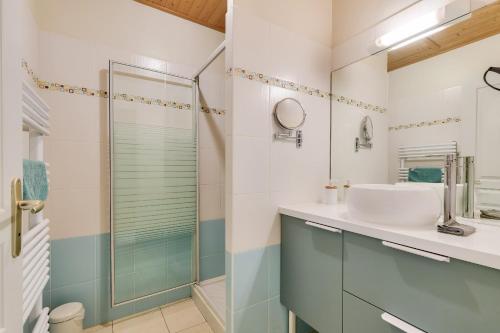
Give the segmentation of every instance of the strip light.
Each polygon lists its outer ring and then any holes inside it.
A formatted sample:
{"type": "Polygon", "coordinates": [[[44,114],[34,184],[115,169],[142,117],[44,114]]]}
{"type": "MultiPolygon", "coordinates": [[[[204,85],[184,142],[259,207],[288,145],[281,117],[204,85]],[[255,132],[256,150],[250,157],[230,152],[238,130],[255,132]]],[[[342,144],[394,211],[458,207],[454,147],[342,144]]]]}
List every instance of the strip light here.
{"type": "MultiPolygon", "coordinates": [[[[378,47],[386,48],[397,44],[401,42],[405,42],[410,37],[417,36],[414,38],[425,38],[417,35],[430,29],[436,26],[440,23],[443,18],[444,14],[444,8],[441,9],[431,12],[411,21],[410,22],[387,33],[378,38],[375,42],[378,47]]],[[[432,34],[438,31],[431,30],[432,34]]]]}

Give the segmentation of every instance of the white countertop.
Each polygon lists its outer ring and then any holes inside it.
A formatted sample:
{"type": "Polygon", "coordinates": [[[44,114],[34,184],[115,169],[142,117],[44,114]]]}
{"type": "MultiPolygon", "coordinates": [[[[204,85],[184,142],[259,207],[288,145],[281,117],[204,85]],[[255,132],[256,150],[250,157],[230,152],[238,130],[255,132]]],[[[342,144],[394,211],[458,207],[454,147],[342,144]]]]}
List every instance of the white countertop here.
{"type": "Polygon", "coordinates": [[[500,224],[496,226],[479,223],[469,219],[459,219],[460,223],[470,224],[477,228],[475,233],[466,237],[461,237],[437,232],[435,225],[425,229],[407,229],[354,221],[350,218],[345,205],[328,205],[316,203],[306,203],[304,204],[284,205],[279,207],[279,212],[282,214],[314,222],[339,229],[407,246],[461,260],[493,268],[500,269],[500,224]]]}

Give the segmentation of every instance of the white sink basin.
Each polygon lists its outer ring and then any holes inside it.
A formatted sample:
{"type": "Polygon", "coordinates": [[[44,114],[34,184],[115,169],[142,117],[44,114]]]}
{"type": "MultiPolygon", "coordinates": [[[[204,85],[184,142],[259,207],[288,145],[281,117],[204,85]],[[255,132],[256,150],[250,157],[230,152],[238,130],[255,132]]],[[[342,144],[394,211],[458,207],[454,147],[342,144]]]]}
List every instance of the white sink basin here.
{"type": "Polygon", "coordinates": [[[349,214],[353,219],[358,221],[412,228],[429,226],[435,224],[440,216],[441,210],[441,200],[436,190],[429,187],[406,186],[402,186],[382,184],[365,184],[363,185],[353,185],[349,190],[347,197],[347,206],[349,214]]]}

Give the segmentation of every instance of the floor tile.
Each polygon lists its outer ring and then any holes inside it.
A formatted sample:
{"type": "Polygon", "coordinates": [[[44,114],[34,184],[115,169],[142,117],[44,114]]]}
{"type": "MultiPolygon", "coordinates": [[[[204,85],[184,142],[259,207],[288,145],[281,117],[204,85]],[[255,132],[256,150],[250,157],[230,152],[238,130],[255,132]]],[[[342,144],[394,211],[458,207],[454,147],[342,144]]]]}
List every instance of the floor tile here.
{"type": "Polygon", "coordinates": [[[84,330],[84,333],[113,333],[112,326],[112,324],[110,323],[108,324],[98,325],[84,330]]]}
{"type": "Polygon", "coordinates": [[[167,326],[171,333],[175,333],[190,328],[194,327],[201,324],[206,321],[192,300],[188,300],[176,304],[164,307],[161,310],[165,319],[167,326]]]}
{"type": "Polygon", "coordinates": [[[113,322],[113,333],[142,333],[146,332],[151,333],[169,333],[166,325],[160,310],[156,310],[151,312],[146,313],[139,316],[124,320],[113,322]]]}
{"type": "Polygon", "coordinates": [[[205,324],[198,325],[194,327],[183,330],[178,333],[213,333],[212,329],[210,327],[207,323],[203,323],[205,324]]]}

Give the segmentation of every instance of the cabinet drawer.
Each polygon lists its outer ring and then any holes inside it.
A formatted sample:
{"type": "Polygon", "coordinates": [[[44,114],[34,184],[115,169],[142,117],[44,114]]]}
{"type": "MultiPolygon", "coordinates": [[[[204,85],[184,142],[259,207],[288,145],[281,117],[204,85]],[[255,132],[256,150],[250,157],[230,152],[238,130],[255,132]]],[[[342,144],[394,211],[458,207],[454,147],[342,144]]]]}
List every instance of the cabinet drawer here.
{"type": "Polygon", "coordinates": [[[306,221],[282,215],[281,285],[281,303],[315,329],[321,333],[342,333],[342,234],[322,229],[322,225],[307,225],[306,221]]]}
{"type": "Polygon", "coordinates": [[[393,324],[383,319],[384,311],[375,307],[352,295],[345,292],[343,299],[343,305],[344,309],[343,316],[343,333],[400,333],[405,332],[397,327],[403,325],[408,325],[407,323],[401,322],[398,318],[394,318],[393,324]]]}
{"type": "Polygon", "coordinates": [[[500,325],[500,271],[454,259],[447,261],[436,261],[443,258],[428,256],[424,253],[411,253],[383,245],[381,240],[350,233],[344,233],[344,289],[350,293],[428,332],[437,333],[487,333],[498,332],[500,325]]]}

